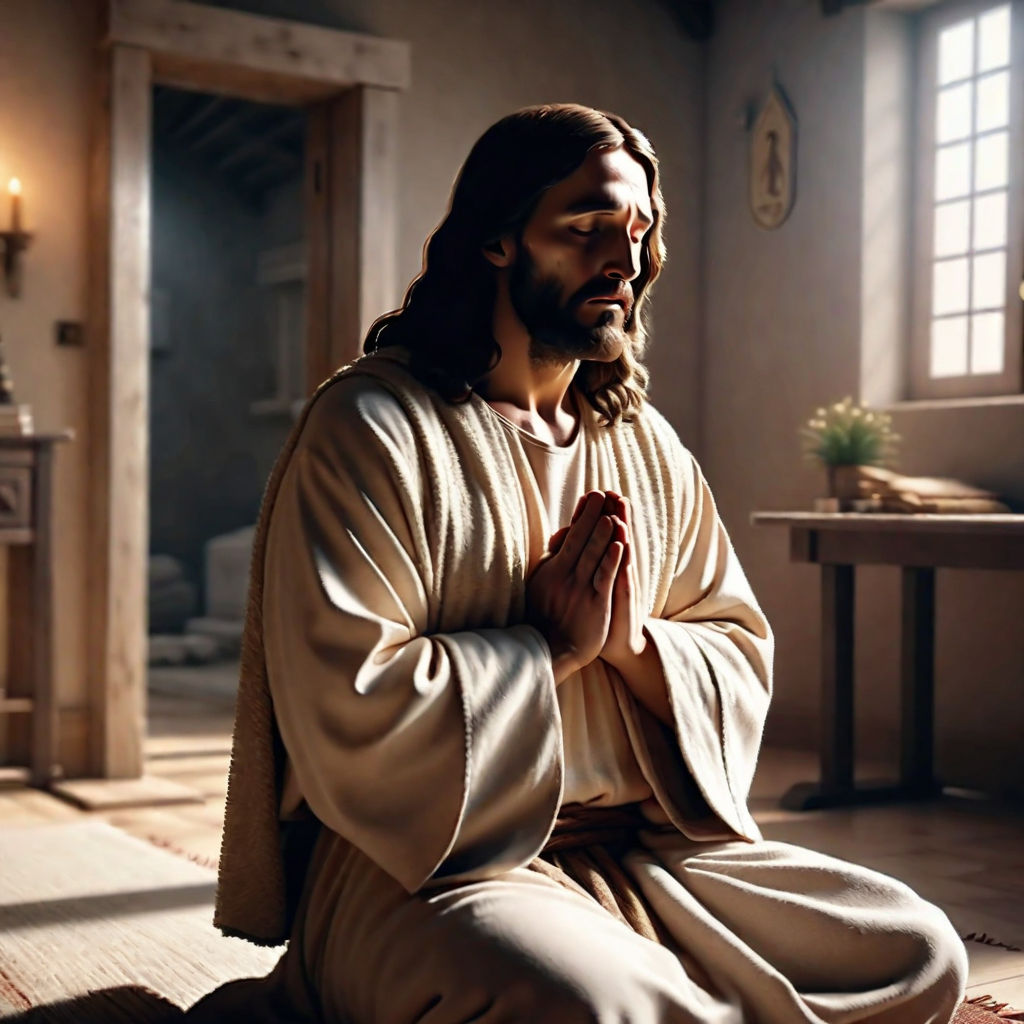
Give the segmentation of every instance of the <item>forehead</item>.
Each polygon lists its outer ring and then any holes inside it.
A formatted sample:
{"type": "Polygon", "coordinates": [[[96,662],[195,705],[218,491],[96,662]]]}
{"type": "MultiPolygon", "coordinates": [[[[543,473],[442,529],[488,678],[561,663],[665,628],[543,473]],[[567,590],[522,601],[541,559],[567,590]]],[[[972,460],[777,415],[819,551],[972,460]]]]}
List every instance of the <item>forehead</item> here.
{"type": "Polygon", "coordinates": [[[644,167],[622,147],[612,150],[592,150],[581,165],[569,176],[546,191],[537,208],[535,213],[556,215],[577,207],[584,207],[591,204],[611,210],[636,210],[643,219],[651,220],[652,212],[649,185],[644,167]]]}

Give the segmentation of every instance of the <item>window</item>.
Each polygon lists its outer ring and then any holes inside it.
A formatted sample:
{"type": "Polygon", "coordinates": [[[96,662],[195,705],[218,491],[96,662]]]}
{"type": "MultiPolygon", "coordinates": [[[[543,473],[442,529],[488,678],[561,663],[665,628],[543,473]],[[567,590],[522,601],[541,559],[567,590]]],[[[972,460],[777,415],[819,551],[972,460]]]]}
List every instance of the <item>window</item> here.
{"type": "Polygon", "coordinates": [[[1018,293],[1024,269],[1024,92],[1022,46],[1024,35],[1024,0],[948,4],[922,15],[918,88],[919,136],[917,185],[917,248],[910,384],[912,398],[996,395],[1022,392],[1022,300],[1018,293]]]}

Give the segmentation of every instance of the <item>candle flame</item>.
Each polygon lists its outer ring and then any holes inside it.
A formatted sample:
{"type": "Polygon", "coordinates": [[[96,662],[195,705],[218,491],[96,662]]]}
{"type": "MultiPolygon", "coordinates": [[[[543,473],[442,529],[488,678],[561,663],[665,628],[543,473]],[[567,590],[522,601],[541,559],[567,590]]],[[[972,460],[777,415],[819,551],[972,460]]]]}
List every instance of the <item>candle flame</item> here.
{"type": "Polygon", "coordinates": [[[15,177],[10,179],[8,187],[9,193],[12,195],[20,195],[22,188],[20,180],[15,177]]]}

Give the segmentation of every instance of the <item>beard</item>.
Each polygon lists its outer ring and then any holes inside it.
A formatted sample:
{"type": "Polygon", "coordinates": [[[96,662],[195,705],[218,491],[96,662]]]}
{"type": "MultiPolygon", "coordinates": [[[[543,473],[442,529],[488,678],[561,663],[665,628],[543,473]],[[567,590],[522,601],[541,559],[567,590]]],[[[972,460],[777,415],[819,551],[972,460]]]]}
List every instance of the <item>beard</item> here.
{"type": "Polygon", "coordinates": [[[615,312],[611,309],[604,310],[595,325],[587,326],[578,321],[577,313],[587,299],[609,292],[609,282],[605,277],[589,282],[563,302],[561,295],[561,286],[557,279],[541,277],[528,253],[521,249],[509,278],[509,290],[512,306],[530,336],[530,360],[535,363],[560,363],[576,359],[611,363],[617,359],[631,340],[626,328],[632,323],[632,303],[629,299],[624,309],[625,316],[622,326],[615,326],[615,312]]]}

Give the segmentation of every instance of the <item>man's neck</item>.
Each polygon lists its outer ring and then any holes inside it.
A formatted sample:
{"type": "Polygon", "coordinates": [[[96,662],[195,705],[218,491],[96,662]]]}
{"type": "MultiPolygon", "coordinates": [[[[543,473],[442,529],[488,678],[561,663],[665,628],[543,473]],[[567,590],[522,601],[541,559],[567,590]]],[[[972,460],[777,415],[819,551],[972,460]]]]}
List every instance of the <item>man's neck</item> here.
{"type": "Polygon", "coordinates": [[[569,395],[569,389],[579,365],[579,360],[534,362],[530,357],[530,337],[517,317],[507,315],[500,300],[494,319],[494,334],[502,353],[499,363],[478,386],[479,393],[494,408],[513,423],[546,441],[558,445],[567,445],[576,432],[578,413],[569,395]]]}

